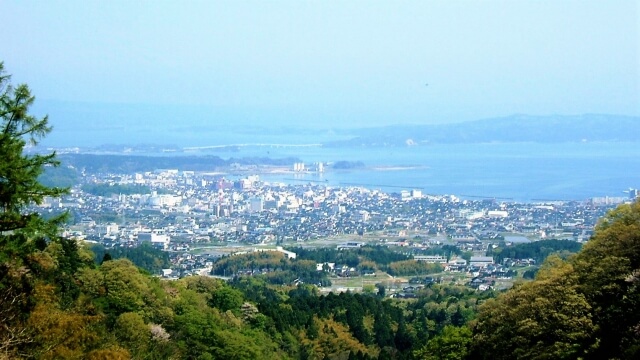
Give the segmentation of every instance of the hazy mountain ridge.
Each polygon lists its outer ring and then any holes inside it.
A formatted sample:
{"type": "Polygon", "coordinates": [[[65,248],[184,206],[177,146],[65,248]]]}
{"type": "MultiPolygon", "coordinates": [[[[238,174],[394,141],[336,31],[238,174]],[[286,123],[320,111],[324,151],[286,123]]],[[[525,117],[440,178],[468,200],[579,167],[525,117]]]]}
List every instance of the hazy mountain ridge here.
{"type": "Polygon", "coordinates": [[[50,111],[40,110],[42,114],[49,113],[55,132],[43,145],[58,147],[70,147],[77,146],[89,148],[108,144],[134,146],[147,143],[170,144],[175,148],[246,144],[322,144],[329,147],[373,147],[419,145],[441,143],[537,142],[542,143],[596,141],[614,141],[637,142],[640,129],[640,117],[608,114],[560,115],[532,116],[528,115],[515,115],[447,124],[401,125],[376,126],[373,122],[368,128],[347,122],[336,124],[328,121],[320,128],[312,126],[303,118],[294,123],[265,120],[262,115],[249,115],[238,109],[217,109],[201,107],[173,106],[154,107],[141,105],[93,106],[89,104],[79,104],[77,108],[65,103],[47,102],[53,107],[50,111]]]}
{"type": "Polygon", "coordinates": [[[395,146],[422,145],[434,143],[476,143],[499,142],[550,142],[614,141],[633,142],[639,141],[637,134],[640,133],[640,117],[602,114],[585,114],[587,115],[564,116],[553,115],[546,116],[515,115],[499,118],[492,118],[452,124],[424,125],[404,125],[357,129],[352,131],[355,137],[349,140],[326,142],[324,146],[395,146]]]}

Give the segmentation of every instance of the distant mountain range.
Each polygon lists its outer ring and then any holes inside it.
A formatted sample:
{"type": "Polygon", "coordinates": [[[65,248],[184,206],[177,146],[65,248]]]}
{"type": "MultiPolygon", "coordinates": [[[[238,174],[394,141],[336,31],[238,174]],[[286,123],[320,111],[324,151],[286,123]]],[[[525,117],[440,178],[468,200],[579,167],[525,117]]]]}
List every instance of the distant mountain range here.
{"type": "Polygon", "coordinates": [[[636,142],[640,141],[640,117],[634,116],[606,115],[600,114],[588,114],[572,116],[539,116],[519,115],[497,118],[492,118],[460,123],[431,125],[403,125],[356,129],[349,131],[354,137],[350,139],[327,142],[323,146],[333,147],[356,146],[374,147],[385,146],[416,146],[437,143],[478,143],[501,142],[568,142],[603,141],[636,142]]]}
{"type": "Polygon", "coordinates": [[[347,128],[348,124],[340,126],[301,121],[295,124],[272,121],[259,121],[260,116],[241,118],[231,110],[215,112],[208,108],[127,106],[123,105],[113,107],[60,103],[49,103],[51,124],[55,129],[43,142],[42,146],[94,148],[109,145],[133,147],[143,144],[154,144],[164,149],[171,144],[170,148],[177,150],[181,148],[247,144],[321,144],[327,147],[382,147],[415,146],[440,143],[541,142],[580,142],[607,141],[640,142],[640,117],[602,114],[592,114],[569,116],[556,115],[544,116],[516,115],[450,124],[373,126],[366,128],[347,128]]]}

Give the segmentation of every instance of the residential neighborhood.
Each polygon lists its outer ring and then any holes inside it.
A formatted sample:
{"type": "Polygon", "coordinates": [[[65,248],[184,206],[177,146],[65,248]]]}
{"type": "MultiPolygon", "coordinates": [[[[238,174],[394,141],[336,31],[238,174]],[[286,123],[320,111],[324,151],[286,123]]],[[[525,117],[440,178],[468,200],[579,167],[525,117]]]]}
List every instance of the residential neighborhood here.
{"type": "MultiPolygon", "coordinates": [[[[470,286],[483,289],[491,284],[482,278],[508,277],[510,267],[530,265],[530,259],[510,259],[507,263],[495,264],[493,257],[485,255],[493,248],[550,239],[584,242],[588,240],[599,218],[626,198],[597,198],[579,202],[553,201],[534,203],[505,202],[494,199],[465,199],[452,195],[424,195],[420,190],[408,190],[392,193],[360,187],[332,187],[317,183],[295,184],[261,182],[260,175],[249,175],[233,179],[210,173],[165,169],[151,172],[128,174],[86,174],[80,185],[74,186],[68,195],[59,199],[46,199],[39,211],[55,213],[68,210],[71,218],[62,235],[87,242],[102,244],[105,248],[134,247],[145,242],[170,254],[173,269],[162,272],[167,277],[207,273],[214,261],[223,256],[269,250],[287,252],[283,247],[309,247],[334,246],[338,249],[359,248],[366,244],[381,244],[411,255],[415,260],[441,264],[444,271],[474,274],[470,286]],[[458,256],[447,258],[438,250],[444,245],[454,246],[468,255],[466,260],[458,256]],[[99,196],[90,192],[97,187],[102,189],[99,196]]],[[[289,252],[287,258],[295,258],[295,253],[289,252]]]]}

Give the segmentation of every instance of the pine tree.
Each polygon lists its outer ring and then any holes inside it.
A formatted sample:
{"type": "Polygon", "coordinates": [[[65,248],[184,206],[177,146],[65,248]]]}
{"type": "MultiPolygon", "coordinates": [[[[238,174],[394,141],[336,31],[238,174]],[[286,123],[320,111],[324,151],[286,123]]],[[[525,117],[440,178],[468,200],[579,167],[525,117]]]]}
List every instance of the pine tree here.
{"type": "MultiPolygon", "coordinates": [[[[0,63],[0,309],[0,352],[9,354],[19,347],[33,341],[27,334],[24,314],[33,310],[34,302],[32,297],[35,288],[34,275],[42,276],[46,272],[54,268],[60,259],[53,259],[42,251],[47,247],[48,241],[55,239],[59,225],[64,219],[64,215],[48,220],[43,219],[37,212],[29,212],[27,206],[40,203],[48,196],[58,196],[65,193],[66,189],[46,187],[37,181],[46,166],[56,166],[55,153],[44,155],[30,155],[25,153],[26,144],[34,145],[51,130],[46,117],[39,119],[27,113],[34,100],[27,85],[11,86],[10,75],[5,75],[3,62],[0,63]]],[[[75,264],[62,261],[60,273],[74,270],[75,264]]],[[[65,251],[64,244],[60,244],[61,254],[65,251]]]]}
{"type": "Polygon", "coordinates": [[[15,87],[10,84],[10,75],[6,75],[4,71],[4,64],[0,61],[0,234],[8,234],[25,230],[51,236],[55,235],[57,228],[63,217],[45,220],[35,212],[25,213],[25,209],[28,205],[41,203],[48,196],[56,197],[65,193],[66,189],[44,186],[37,180],[47,166],[59,166],[55,152],[44,155],[31,155],[25,154],[25,148],[28,144],[32,146],[37,144],[52,129],[48,124],[48,117],[38,118],[29,114],[28,110],[35,100],[26,84],[21,84],[15,87]]]}

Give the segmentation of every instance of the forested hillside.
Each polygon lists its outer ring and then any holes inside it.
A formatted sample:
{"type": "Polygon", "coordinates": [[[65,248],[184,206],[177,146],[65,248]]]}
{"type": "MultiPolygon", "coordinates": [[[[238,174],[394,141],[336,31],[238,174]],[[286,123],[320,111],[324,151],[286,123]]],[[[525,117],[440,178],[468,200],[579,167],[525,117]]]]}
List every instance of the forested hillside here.
{"type": "Polygon", "coordinates": [[[579,253],[564,260],[557,256],[551,256],[545,263],[534,281],[521,284],[481,306],[477,319],[472,326],[474,332],[471,347],[473,358],[496,359],[533,358],[573,359],[578,358],[603,359],[634,359],[640,356],[640,314],[637,310],[640,303],[640,203],[636,202],[629,205],[623,205],[603,218],[594,235],[579,253]]]}

